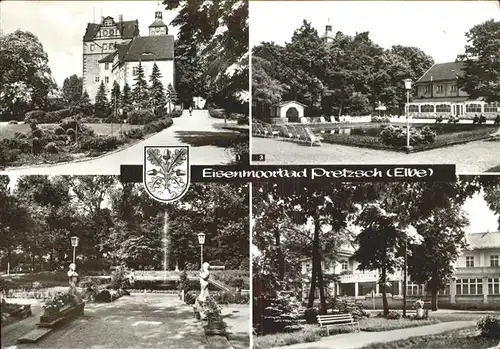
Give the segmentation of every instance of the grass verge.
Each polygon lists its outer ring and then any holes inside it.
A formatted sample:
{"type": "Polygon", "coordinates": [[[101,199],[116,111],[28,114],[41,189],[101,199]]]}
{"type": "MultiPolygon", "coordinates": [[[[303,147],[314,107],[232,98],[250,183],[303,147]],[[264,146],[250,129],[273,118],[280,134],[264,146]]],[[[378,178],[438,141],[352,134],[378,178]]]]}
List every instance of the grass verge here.
{"type": "Polygon", "coordinates": [[[474,326],[466,330],[462,329],[435,335],[414,337],[385,343],[375,343],[362,347],[362,349],[420,349],[424,348],[441,349],[476,349],[493,347],[498,344],[498,339],[484,338],[484,337],[467,334],[475,330],[474,326]]]}

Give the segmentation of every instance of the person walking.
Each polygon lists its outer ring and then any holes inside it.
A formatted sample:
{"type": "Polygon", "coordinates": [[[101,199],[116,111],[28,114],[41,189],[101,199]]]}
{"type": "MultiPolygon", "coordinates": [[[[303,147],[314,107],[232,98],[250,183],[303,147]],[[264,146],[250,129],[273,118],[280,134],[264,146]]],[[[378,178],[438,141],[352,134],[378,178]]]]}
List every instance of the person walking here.
{"type": "Polygon", "coordinates": [[[189,110],[189,114],[191,117],[193,109],[192,105],[190,105],[189,110]]]}

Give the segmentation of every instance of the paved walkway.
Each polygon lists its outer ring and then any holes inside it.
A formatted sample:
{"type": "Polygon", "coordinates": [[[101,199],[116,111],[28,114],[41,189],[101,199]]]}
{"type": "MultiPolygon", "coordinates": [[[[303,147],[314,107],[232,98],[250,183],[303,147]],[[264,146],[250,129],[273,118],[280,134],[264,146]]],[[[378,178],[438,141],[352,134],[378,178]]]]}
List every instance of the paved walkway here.
{"type": "Polygon", "coordinates": [[[266,162],[254,162],[254,164],[296,165],[317,164],[330,164],[334,165],[355,164],[363,165],[384,164],[456,164],[457,174],[470,174],[481,173],[500,165],[500,142],[476,141],[454,146],[439,148],[411,154],[335,144],[324,143],[320,146],[311,146],[294,142],[258,137],[252,137],[251,146],[251,154],[265,154],[266,162]]]}
{"type": "MultiPolygon", "coordinates": [[[[79,175],[118,175],[120,172],[120,165],[125,164],[143,164],[143,160],[144,146],[149,145],[153,146],[160,145],[189,145],[189,138],[203,137],[199,134],[211,132],[216,133],[226,132],[233,133],[233,132],[215,128],[214,125],[221,121],[210,117],[207,110],[194,110],[191,116],[186,110],[180,118],[174,118],[174,124],[170,127],[147,139],[122,150],[97,158],[69,163],[50,165],[43,165],[28,167],[14,167],[8,168],[2,173],[11,174],[18,174],[29,175],[33,174],[46,175],[62,175],[66,174],[79,175]]],[[[227,164],[233,160],[227,148],[210,145],[205,146],[191,147],[190,154],[190,163],[193,165],[208,165],[227,164]]]]}
{"type": "MultiPolygon", "coordinates": [[[[84,348],[89,349],[134,348],[170,348],[189,349],[194,348],[209,349],[208,343],[202,327],[203,323],[193,317],[192,309],[180,301],[177,296],[167,295],[148,295],[146,299],[141,294],[123,297],[112,303],[88,304],[85,308],[85,315],[55,330],[35,344],[16,345],[16,349],[46,348],[84,348]]],[[[2,328],[2,347],[14,345],[12,335],[5,336],[2,328]]],[[[36,322],[37,317],[33,316],[29,320],[36,322]]],[[[10,326],[6,326],[5,331],[11,331],[10,326]]]]}
{"type": "Polygon", "coordinates": [[[320,342],[302,343],[273,349],[318,349],[322,348],[333,349],[354,349],[361,348],[370,344],[384,342],[389,342],[404,339],[411,337],[429,335],[442,333],[448,331],[476,325],[476,321],[456,321],[452,322],[447,322],[424,326],[402,329],[380,332],[360,332],[332,335],[328,337],[323,337],[320,342]]]}

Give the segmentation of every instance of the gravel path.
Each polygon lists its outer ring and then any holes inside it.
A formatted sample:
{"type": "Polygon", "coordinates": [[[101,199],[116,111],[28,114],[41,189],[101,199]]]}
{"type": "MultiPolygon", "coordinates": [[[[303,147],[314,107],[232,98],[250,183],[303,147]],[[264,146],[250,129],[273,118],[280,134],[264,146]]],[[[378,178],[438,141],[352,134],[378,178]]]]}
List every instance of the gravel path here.
{"type": "Polygon", "coordinates": [[[358,332],[334,335],[327,337],[323,337],[321,341],[308,343],[303,343],[276,348],[274,349],[318,349],[322,348],[333,349],[355,349],[375,343],[388,342],[404,339],[417,336],[423,336],[442,333],[448,331],[476,325],[476,321],[455,321],[453,322],[447,322],[424,326],[380,332],[358,332]]]}
{"type": "Polygon", "coordinates": [[[500,142],[478,141],[447,147],[439,148],[411,154],[334,144],[323,143],[322,146],[310,146],[299,143],[281,140],[257,137],[252,137],[252,154],[265,154],[266,162],[252,162],[256,165],[263,164],[288,165],[325,164],[339,165],[348,164],[370,165],[375,164],[456,164],[456,170],[458,174],[470,174],[481,173],[500,165],[500,142]]]}
{"type": "MultiPolygon", "coordinates": [[[[141,294],[134,294],[130,296],[125,296],[112,303],[88,304],[85,308],[85,315],[68,324],[62,326],[49,334],[36,344],[29,344],[17,345],[17,349],[46,348],[54,349],[59,348],[84,348],[88,349],[123,348],[156,348],[189,349],[194,348],[209,349],[208,344],[202,326],[202,322],[193,318],[192,308],[179,301],[178,296],[166,295],[148,295],[146,299],[141,294]]],[[[11,343],[5,343],[6,347],[11,343]]]]}
{"type": "MultiPolygon", "coordinates": [[[[120,165],[125,164],[131,164],[135,165],[143,163],[144,146],[148,145],[152,146],[167,145],[189,145],[187,141],[182,141],[191,137],[196,138],[198,133],[212,132],[217,133],[225,132],[234,133],[232,132],[215,128],[214,124],[220,123],[220,120],[210,117],[207,110],[194,110],[191,117],[187,111],[180,117],[174,119],[174,124],[170,127],[148,138],[129,147],[101,157],[69,163],[50,165],[43,165],[27,167],[13,167],[5,169],[4,174],[32,175],[69,175],[116,175],[120,174],[120,165]]],[[[227,164],[233,160],[229,152],[223,147],[209,145],[205,146],[191,147],[190,152],[190,163],[193,165],[208,165],[227,164]]]]}

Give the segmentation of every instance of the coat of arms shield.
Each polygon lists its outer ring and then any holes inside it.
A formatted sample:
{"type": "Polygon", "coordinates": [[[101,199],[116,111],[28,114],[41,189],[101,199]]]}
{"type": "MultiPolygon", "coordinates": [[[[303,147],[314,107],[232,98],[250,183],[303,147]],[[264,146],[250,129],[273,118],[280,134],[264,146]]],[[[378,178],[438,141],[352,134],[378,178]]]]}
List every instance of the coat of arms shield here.
{"type": "Polygon", "coordinates": [[[143,180],[146,191],[155,200],[167,203],[175,201],[179,199],[187,192],[190,182],[189,150],[189,146],[144,146],[144,155],[143,180]]]}

